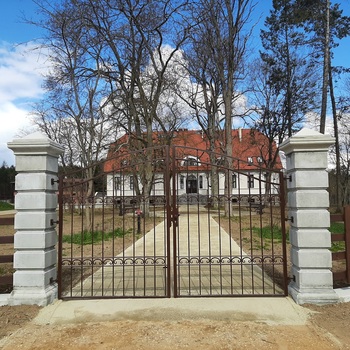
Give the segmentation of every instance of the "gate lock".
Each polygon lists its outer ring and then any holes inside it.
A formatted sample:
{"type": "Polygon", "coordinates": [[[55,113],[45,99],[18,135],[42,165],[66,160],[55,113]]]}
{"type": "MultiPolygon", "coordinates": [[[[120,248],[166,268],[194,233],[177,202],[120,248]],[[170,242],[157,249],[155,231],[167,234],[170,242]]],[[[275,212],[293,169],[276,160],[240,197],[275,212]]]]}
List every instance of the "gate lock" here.
{"type": "Polygon", "coordinates": [[[178,224],[178,219],[180,215],[179,212],[178,207],[174,207],[172,210],[171,216],[171,220],[177,228],[178,224]]]}

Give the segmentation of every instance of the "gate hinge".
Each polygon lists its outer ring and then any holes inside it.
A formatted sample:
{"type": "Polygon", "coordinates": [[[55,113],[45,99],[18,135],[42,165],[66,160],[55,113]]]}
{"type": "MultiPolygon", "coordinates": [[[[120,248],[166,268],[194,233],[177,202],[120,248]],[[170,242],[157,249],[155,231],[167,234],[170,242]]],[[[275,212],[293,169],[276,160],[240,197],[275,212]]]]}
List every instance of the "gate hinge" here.
{"type": "Polygon", "coordinates": [[[54,279],[52,276],[49,281],[50,284],[57,283],[58,283],[58,279],[54,279]]]}
{"type": "Polygon", "coordinates": [[[59,224],[59,223],[58,219],[57,221],[53,219],[50,219],[50,226],[54,226],[55,224],[59,224]]]}
{"type": "Polygon", "coordinates": [[[291,221],[289,222],[294,223],[294,217],[292,216],[289,218],[285,218],[285,221],[291,221]]]}
{"type": "Polygon", "coordinates": [[[292,182],[292,175],[288,175],[290,176],[285,176],[284,179],[290,181],[288,182],[292,182]]]}
{"type": "Polygon", "coordinates": [[[55,183],[59,183],[59,179],[57,179],[51,178],[51,185],[54,185],[55,183]]]}

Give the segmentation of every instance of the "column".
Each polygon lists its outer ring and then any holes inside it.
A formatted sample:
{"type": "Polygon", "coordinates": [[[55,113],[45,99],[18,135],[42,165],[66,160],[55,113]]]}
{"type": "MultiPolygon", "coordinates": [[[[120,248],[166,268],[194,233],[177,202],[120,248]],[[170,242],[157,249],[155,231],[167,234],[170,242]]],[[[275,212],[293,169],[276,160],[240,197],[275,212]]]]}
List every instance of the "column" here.
{"type": "Polygon", "coordinates": [[[331,245],[331,238],[329,230],[330,223],[328,184],[328,175],[327,171],[328,161],[328,147],[334,143],[334,138],[308,129],[303,129],[280,145],[280,149],[286,154],[287,181],[290,234],[292,271],[292,280],[289,286],[289,293],[298,304],[311,303],[330,303],[337,302],[338,298],[333,289],[333,281],[331,269],[332,265],[331,253],[329,249],[331,245]]]}
{"type": "Polygon", "coordinates": [[[40,133],[35,133],[8,143],[8,147],[14,151],[17,172],[15,184],[17,193],[15,199],[15,208],[17,212],[15,216],[14,257],[14,287],[9,300],[9,305],[33,304],[44,306],[54,301],[57,297],[57,272],[56,268],[57,262],[57,254],[56,250],[57,236],[55,228],[57,217],[57,188],[58,158],[63,152],[63,147],[40,133]]]}

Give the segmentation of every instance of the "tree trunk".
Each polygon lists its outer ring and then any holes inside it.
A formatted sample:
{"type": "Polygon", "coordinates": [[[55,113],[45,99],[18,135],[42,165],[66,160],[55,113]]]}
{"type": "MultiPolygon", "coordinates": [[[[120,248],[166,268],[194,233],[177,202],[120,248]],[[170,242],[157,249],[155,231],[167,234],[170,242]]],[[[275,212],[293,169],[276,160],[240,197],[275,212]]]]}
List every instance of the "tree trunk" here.
{"type": "Polygon", "coordinates": [[[322,96],[322,100],[320,120],[320,133],[324,134],[325,132],[326,119],[327,105],[327,91],[329,83],[329,78],[330,56],[330,48],[329,50],[330,42],[330,0],[327,0],[326,5],[326,22],[324,46],[324,50],[323,73],[323,77],[322,96]]]}
{"type": "Polygon", "coordinates": [[[340,163],[340,154],[339,139],[338,124],[336,106],[333,83],[331,66],[329,63],[329,84],[331,101],[333,118],[334,131],[335,141],[336,166],[336,200],[337,212],[341,212],[342,203],[340,183],[341,170],[340,163]]]}
{"type": "Polygon", "coordinates": [[[84,203],[83,202],[84,207],[85,221],[85,230],[88,232],[92,232],[93,228],[92,221],[92,213],[91,206],[93,206],[94,197],[93,196],[94,190],[94,186],[92,176],[92,169],[90,168],[88,169],[87,170],[87,177],[88,175],[87,185],[84,203]]]}
{"type": "Polygon", "coordinates": [[[225,216],[232,216],[232,205],[231,201],[232,189],[232,183],[231,179],[232,175],[232,157],[233,153],[232,142],[232,104],[231,106],[232,100],[232,90],[233,89],[229,88],[230,93],[225,96],[225,142],[226,164],[227,168],[225,176],[225,216]]]}
{"type": "Polygon", "coordinates": [[[218,174],[218,170],[216,164],[217,160],[214,153],[210,153],[210,159],[211,165],[210,172],[211,200],[211,204],[213,208],[218,208],[219,204],[219,191],[218,174]]]}

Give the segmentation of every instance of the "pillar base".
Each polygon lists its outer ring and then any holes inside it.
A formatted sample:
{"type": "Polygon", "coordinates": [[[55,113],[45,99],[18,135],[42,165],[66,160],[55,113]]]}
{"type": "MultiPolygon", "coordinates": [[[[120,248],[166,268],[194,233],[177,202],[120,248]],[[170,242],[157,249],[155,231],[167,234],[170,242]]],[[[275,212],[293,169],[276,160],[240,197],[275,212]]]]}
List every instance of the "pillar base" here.
{"type": "Polygon", "coordinates": [[[339,302],[339,297],[333,289],[329,288],[323,288],[310,290],[310,289],[306,290],[302,290],[298,289],[296,285],[293,283],[288,286],[289,294],[297,304],[301,305],[304,304],[330,304],[339,302]]]}
{"type": "Polygon", "coordinates": [[[46,306],[54,302],[54,301],[58,296],[58,287],[56,283],[53,284],[44,289],[40,288],[20,288],[18,287],[13,290],[8,300],[8,304],[12,306],[19,305],[31,305],[46,306]]]}

